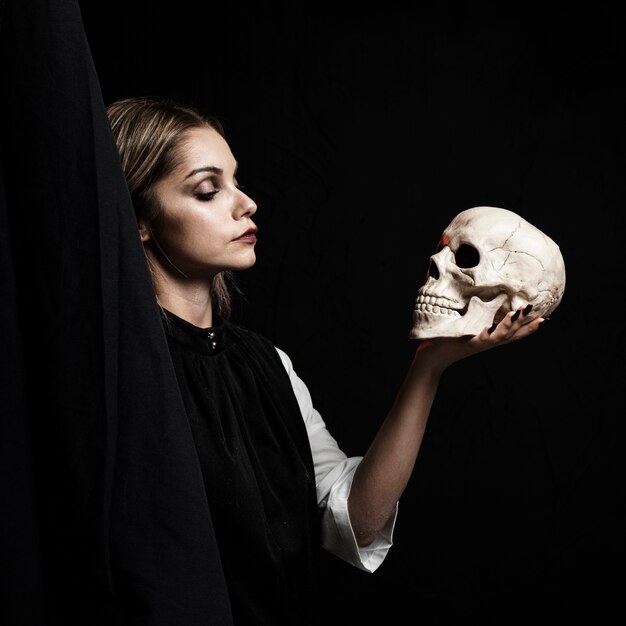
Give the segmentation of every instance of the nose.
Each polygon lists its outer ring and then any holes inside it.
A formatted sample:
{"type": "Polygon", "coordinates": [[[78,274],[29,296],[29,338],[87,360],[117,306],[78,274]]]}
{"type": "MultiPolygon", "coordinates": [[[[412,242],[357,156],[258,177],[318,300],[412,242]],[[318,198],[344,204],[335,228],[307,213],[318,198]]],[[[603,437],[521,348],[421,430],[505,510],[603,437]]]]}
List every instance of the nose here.
{"type": "Polygon", "coordinates": [[[242,190],[238,190],[239,198],[238,197],[237,212],[238,218],[245,217],[249,217],[253,215],[257,210],[257,206],[255,202],[246,194],[242,190]]]}

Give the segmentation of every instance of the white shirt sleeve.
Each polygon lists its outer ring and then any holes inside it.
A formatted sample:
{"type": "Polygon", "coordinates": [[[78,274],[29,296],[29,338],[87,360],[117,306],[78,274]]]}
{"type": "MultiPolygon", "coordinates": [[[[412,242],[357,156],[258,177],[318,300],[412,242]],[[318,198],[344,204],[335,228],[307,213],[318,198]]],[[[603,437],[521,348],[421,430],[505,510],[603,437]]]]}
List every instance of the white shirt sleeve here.
{"type": "Polygon", "coordinates": [[[315,472],[318,505],[322,510],[322,546],[329,552],[360,569],[373,573],[384,560],[392,544],[393,532],[397,515],[397,509],[375,540],[368,546],[359,549],[349,518],[347,502],[354,473],[362,458],[361,456],[349,457],[340,449],[336,441],[329,432],[320,414],[313,406],[309,390],[295,372],[291,361],[285,352],[277,348],[278,353],[289,375],[306,427],[311,447],[315,472]]]}

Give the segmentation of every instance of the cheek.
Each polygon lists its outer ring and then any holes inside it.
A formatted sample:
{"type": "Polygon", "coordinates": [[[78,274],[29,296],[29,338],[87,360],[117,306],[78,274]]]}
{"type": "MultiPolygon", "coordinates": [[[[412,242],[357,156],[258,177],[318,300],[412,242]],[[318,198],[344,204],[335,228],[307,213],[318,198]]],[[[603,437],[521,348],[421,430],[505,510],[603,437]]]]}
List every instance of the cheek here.
{"type": "Polygon", "coordinates": [[[154,222],[151,228],[153,234],[160,245],[168,244],[169,245],[179,240],[183,240],[185,236],[185,221],[173,217],[169,215],[161,214],[154,222]]]}
{"type": "Polygon", "coordinates": [[[218,243],[219,237],[219,225],[209,216],[186,212],[178,215],[165,215],[159,221],[158,240],[161,245],[165,245],[172,251],[176,250],[183,254],[192,256],[198,253],[206,252],[210,248],[218,243]]]}

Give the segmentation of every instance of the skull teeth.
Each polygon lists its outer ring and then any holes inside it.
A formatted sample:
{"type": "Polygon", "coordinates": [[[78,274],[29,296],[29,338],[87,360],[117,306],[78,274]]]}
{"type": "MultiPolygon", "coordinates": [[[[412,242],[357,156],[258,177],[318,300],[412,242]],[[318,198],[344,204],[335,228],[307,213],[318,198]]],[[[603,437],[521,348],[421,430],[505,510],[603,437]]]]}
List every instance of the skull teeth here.
{"type": "Polygon", "coordinates": [[[440,297],[419,295],[416,303],[415,310],[416,312],[424,314],[447,315],[455,317],[461,317],[458,309],[454,307],[454,303],[449,300],[440,297]]]}

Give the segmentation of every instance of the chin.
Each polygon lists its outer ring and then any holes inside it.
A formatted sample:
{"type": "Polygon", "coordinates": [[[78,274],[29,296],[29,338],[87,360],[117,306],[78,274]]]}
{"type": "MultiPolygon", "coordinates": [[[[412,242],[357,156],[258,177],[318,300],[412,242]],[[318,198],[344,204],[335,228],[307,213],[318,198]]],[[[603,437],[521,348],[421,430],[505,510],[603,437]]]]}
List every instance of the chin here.
{"type": "Polygon", "coordinates": [[[240,271],[248,269],[254,266],[256,262],[256,256],[252,255],[250,258],[243,260],[239,263],[233,264],[231,267],[223,268],[227,271],[240,271]]]}
{"type": "Polygon", "coordinates": [[[249,268],[255,265],[256,261],[256,255],[254,251],[252,251],[252,253],[250,257],[247,262],[245,269],[249,268]]]}

